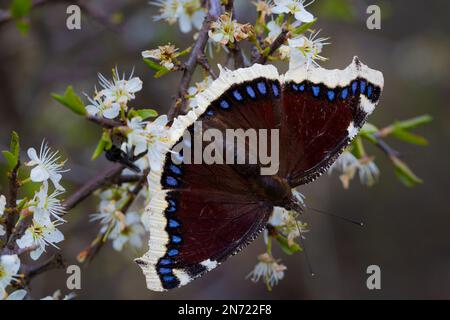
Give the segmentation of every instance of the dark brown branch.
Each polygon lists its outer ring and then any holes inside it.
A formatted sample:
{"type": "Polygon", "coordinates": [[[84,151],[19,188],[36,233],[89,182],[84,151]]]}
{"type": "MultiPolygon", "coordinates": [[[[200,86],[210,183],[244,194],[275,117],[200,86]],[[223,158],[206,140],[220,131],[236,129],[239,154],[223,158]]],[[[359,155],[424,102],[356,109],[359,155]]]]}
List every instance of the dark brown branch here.
{"type": "Polygon", "coordinates": [[[204,54],[198,57],[198,63],[202,66],[204,70],[208,72],[210,76],[214,79],[218,79],[218,75],[216,73],[212,68],[209,63],[207,58],[204,54]]]}
{"type": "Polygon", "coordinates": [[[283,45],[287,38],[287,34],[289,30],[283,29],[279,36],[273,41],[273,42],[270,47],[269,51],[266,55],[262,55],[254,62],[261,64],[265,64],[267,61],[269,56],[270,56],[282,45],[283,45]]]}
{"type": "Polygon", "coordinates": [[[31,280],[35,277],[50,270],[58,269],[62,269],[67,267],[66,261],[63,258],[61,254],[55,254],[50,258],[46,261],[41,264],[37,265],[22,265],[21,273],[25,274],[24,275],[24,285],[28,285],[31,280]]]}
{"type": "Polygon", "coordinates": [[[63,205],[67,211],[74,207],[89,196],[95,191],[113,182],[116,177],[121,173],[125,166],[121,164],[113,164],[100,174],[89,181],[79,189],[63,202],[63,205]]]}
{"type": "Polygon", "coordinates": [[[191,51],[187,61],[184,66],[183,74],[180,83],[178,92],[171,107],[168,112],[169,119],[173,119],[181,112],[185,110],[187,103],[187,91],[193,75],[198,64],[199,57],[203,56],[208,39],[208,31],[209,31],[211,22],[217,20],[221,12],[220,0],[209,0],[208,13],[198,34],[198,37],[191,51]]]}
{"type": "Polygon", "coordinates": [[[86,119],[105,128],[112,128],[121,126],[125,125],[121,122],[116,120],[107,119],[94,116],[86,116],[86,119]]]}
{"type": "Polygon", "coordinates": [[[6,210],[7,213],[6,218],[6,237],[9,238],[12,232],[12,230],[17,219],[18,213],[16,204],[17,200],[18,191],[20,184],[18,180],[18,171],[20,167],[20,160],[18,160],[16,165],[8,175],[9,184],[7,201],[6,210]]]}

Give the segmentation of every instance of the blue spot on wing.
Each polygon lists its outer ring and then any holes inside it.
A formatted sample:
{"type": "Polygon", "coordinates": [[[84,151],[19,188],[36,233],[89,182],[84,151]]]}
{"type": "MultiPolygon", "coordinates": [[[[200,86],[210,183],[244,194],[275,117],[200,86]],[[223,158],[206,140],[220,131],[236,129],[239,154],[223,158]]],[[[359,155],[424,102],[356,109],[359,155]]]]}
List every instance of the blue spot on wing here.
{"type": "Polygon", "coordinates": [[[303,84],[299,86],[299,90],[302,91],[306,90],[305,89],[305,84],[304,86],[303,84]]]}
{"type": "Polygon", "coordinates": [[[260,93],[264,95],[268,92],[267,91],[266,84],[263,82],[259,82],[257,85],[257,87],[260,93]]]}
{"type": "Polygon", "coordinates": [[[352,91],[353,95],[357,93],[355,92],[357,91],[358,85],[357,81],[354,81],[351,86],[352,91]]]}
{"type": "Polygon", "coordinates": [[[173,164],[171,164],[169,168],[174,174],[181,175],[182,173],[181,169],[177,166],[173,164]]]}
{"type": "Polygon", "coordinates": [[[249,84],[246,88],[246,90],[249,96],[254,99],[255,97],[256,99],[256,94],[252,87],[249,84]]]}
{"type": "Polygon", "coordinates": [[[213,116],[214,115],[214,111],[211,109],[209,110],[205,113],[209,116],[213,116]]]}
{"type": "Polygon", "coordinates": [[[295,91],[298,91],[299,88],[298,88],[297,84],[293,83],[292,85],[292,89],[295,91]]]}
{"type": "Polygon", "coordinates": [[[167,255],[171,257],[175,256],[179,254],[179,250],[177,249],[170,249],[167,253],[167,255]]]}
{"type": "Polygon", "coordinates": [[[168,224],[169,227],[172,228],[176,228],[180,226],[180,223],[178,221],[171,219],[169,219],[168,224]]]}
{"type": "Polygon", "coordinates": [[[360,83],[360,91],[361,93],[365,93],[366,86],[367,84],[365,80],[361,80],[360,83]]]}
{"type": "Polygon", "coordinates": [[[313,95],[316,97],[318,97],[320,91],[320,87],[318,86],[312,86],[313,95]]]}
{"type": "Polygon", "coordinates": [[[223,109],[228,109],[230,108],[230,104],[225,100],[221,100],[220,103],[220,107],[223,109]]]}
{"type": "Polygon", "coordinates": [[[182,240],[182,238],[181,237],[176,235],[172,235],[172,242],[176,244],[180,243],[182,240]]]}
{"type": "Polygon", "coordinates": [[[171,268],[167,268],[161,267],[160,269],[159,267],[159,272],[162,274],[169,274],[173,271],[172,270],[171,268]]]}
{"type": "Polygon", "coordinates": [[[174,276],[170,275],[166,275],[162,277],[163,281],[168,282],[174,281],[176,278],[174,276]]]}
{"type": "Polygon", "coordinates": [[[275,97],[278,97],[279,95],[279,88],[277,84],[275,83],[273,83],[272,86],[272,90],[275,97]]]}
{"type": "Polygon", "coordinates": [[[345,89],[342,89],[341,93],[341,97],[342,99],[346,99],[348,96],[348,88],[343,88],[345,89]]]}
{"type": "Polygon", "coordinates": [[[335,97],[335,92],[333,90],[329,90],[327,93],[328,99],[331,101],[333,101],[335,97]]]}
{"type": "Polygon", "coordinates": [[[171,259],[164,258],[163,260],[162,258],[159,262],[160,265],[169,265],[173,262],[172,261],[171,259]]]}
{"type": "Polygon", "coordinates": [[[167,185],[174,187],[178,185],[178,181],[173,177],[172,176],[168,176],[167,175],[166,180],[167,185]]]}
{"type": "Polygon", "coordinates": [[[368,98],[371,98],[373,93],[374,87],[372,85],[368,85],[367,90],[367,94],[368,98]]]}
{"type": "Polygon", "coordinates": [[[235,99],[239,101],[242,101],[243,99],[243,98],[240,92],[237,89],[232,92],[232,93],[235,99]]]}

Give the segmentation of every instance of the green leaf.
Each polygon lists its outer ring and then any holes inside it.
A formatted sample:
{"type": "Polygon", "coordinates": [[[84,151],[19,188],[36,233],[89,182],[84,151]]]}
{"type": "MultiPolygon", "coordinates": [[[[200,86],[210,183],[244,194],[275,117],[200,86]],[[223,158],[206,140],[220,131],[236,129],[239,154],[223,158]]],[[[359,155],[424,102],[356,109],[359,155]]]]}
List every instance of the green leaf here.
{"type": "Polygon", "coordinates": [[[15,167],[17,163],[17,159],[16,158],[10,151],[4,150],[2,153],[7,162],[8,167],[11,171],[15,167]]]}
{"type": "Polygon", "coordinates": [[[423,137],[409,132],[400,128],[397,128],[392,131],[392,136],[396,137],[396,138],[405,142],[417,145],[421,145],[423,146],[428,144],[428,141],[423,137]]]}
{"type": "Polygon", "coordinates": [[[22,18],[29,14],[30,11],[32,7],[32,0],[13,0],[10,7],[10,11],[13,18],[17,19],[22,18]]]}
{"type": "Polygon", "coordinates": [[[410,188],[422,183],[423,183],[423,180],[416,176],[408,166],[402,161],[398,158],[394,157],[393,156],[392,160],[393,164],[394,162],[395,172],[399,180],[406,186],[410,188]]]}
{"type": "Polygon", "coordinates": [[[153,109],[140,109],[136,110],[132,109],[128,114],[130,118],[137,116],[138,116],[144,120],[145,120],[152,117],[157,117],[158,115],[157,111],[156,111],[153,109]]]}
{"type": "Polygon", "coordinates": [[[65,91],[64,95],[60,95],[55,93],[52,93],[52,97],[63,105],[71,110],[75,113],[82,116],[86,115],[86,109],[84,104],[81,98],[76,94],[75,93],[72,86],[68,86],[65,91]]]}
{"type": "Polygon", "coordinates": [[[308,23],[303,24],[299,27],[294,30],[293,33],[295,35],[297,35],[302,34],[308,30],[316,23],[317,19],[317,18],[312,21],[308,23]]]}
{"type": "Polygon", "coordinates": [[[166,70],[168,69],[163,66],[150,59],[146,58],[145,58],[143,59],[146,65],[151,69],[158,72],[159,71],[166,69],[166,70]]]}
{"type": "Polygon", "coordinates": [[[296,252],[302,251],[301,247],[296,243],[292,244],[294,245],[289,246],[288,240],[284,237],[280,235],[278,235],[277,234],[276,239],[281,248],[286,254],[291,255],[295,253],[296,252]]]}
{"type": "Polygon", "coordinates": [[[19,159],[20,146],[20,142],[19,135],[16,133],[18,132],[13,131],[12,133],[10,145],[10,150],[17,160],[19,159]]]}
{"type": "Polygon", "coordinates": [[[112,146],[112,141],[110,135],[111,134],[107,131],[104,131],[102,135],[93,154],[91,159],[94,160],[95,160],[102,154],[104,150],[109,150],[112,146]]]}
{"type": "Polygon", "coordinates": [[[19,30],[22,35],[27,35],[29,30],[30,25],[29,25],[28,21],[27,21],[23,19],[17,19],[15,23],[16,24],[16,28],[19,30]]]}
{"type": "Polygon", "coordinates": [[[394,124],[394,131],[395,129],[399,129],[408,130],[413,129],[421,125],[423,125],[429,123],[433,120],[432,116],[428,115],[424,115],[410,119],[402,121],[399,121],[394,124]]]}
{"type": "Polygon", "coordinates": [[[20,146],[19,137],[17,133],[18,132],[13,131],[11,136],[10,149],[10,150],[1,151],[6,160],[9,168],[11,170],[15,168],[19,160],[20,146]]]}
{"type": "Polygon", "coordinates": [[[157,72],[154,76],[155,78],[159,78],[169,73],[171,71],[168,69],[164,68],[164,69],[157,72]]]}

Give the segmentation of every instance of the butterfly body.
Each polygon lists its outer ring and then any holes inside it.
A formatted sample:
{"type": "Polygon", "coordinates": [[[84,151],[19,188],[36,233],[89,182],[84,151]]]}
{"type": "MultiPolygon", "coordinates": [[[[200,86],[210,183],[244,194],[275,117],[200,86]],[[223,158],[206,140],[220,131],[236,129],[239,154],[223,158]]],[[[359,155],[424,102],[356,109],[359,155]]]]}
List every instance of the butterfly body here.
{"type": "MultiPolygon", "coordinates": [[[[238,252],[255,238],[265,228],[275,206],[302,212],[302,206],[291,190],[297,186],[311,182],[325,172],[356,135],[375,106],[379,98],[383,84],[382,74],[362,64],[356,57],[350,66],[343,70],[327,70],[320,68],[299,68],[280,76],[275,67],[258,65],[233,71],[222,70],[220,77],[206,90],[197,97],[198,107],[187,114],[176,118],[171,127],[171,136],[160,172],[150,172],[148,178],[151,198],[142,219],[150,233],[149,250],[144,256],[136,260],[146,276],[148,289],[162,291],[182,286],[214,268],[230,256],[238,252]],[[266,133],[265,144],[252,149],[249,143],[240,147],[249,151],[246,160],[257,150],[266,149],[265,155],[280,154],[275,164],[267,162],[268,157],[258,157],[254,163],[243,163],[235,156],[232,163],[204,163],[185,160],[195,160],[191,153],[176,151],[180,144],[204,150],[208,144],[196,142],[195,136],[210,128],[225,136],[229,130],[256,131],[266,133]],[[201,131],[196,125],[199,121],[202,125],[201,131]]],[[[223,152],[240,150],[234,142],[230,145],[228,140],[217,149],[223,152]]]]}

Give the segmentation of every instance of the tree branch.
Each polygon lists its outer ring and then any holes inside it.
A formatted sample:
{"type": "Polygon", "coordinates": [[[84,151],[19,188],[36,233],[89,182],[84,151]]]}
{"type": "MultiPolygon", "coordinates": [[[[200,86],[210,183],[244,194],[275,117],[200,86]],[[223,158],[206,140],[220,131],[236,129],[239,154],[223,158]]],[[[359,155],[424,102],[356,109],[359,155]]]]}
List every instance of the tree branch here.
{"type": "Polygon", "coordinates": [[[7,201],[6,212],[7,212],[6,219],[6,237],[9,238],[17,218],[17,204],[16,206],[17,199],[18,189],[20,185],[18,179],[18,171],[20,167],[20,160],[18,160],[16,165],[8,175],[9,184],[7,201]]]}
{"type": "Polygon", "coordinates": [[[104,171],[89,181],[79,189],[63,202],[63,207],[68,211],[73,208],[79,203],[85,199],[89,196],[95,191],[113,182],[116,178],[122,171],[124,169],[124,165],[120,164],[113,164],[104,171]]]}
{"type": "Polygon", "coordinates": [[[284,29],[283,29],[281,33],[278,36],[273,42],[270,47],[269,52],[265,55],[260,55],[258,59],[254,62],[261,64],[265,64],[267,61],[268,57],[272,55],[281,45],[283,45],[287,38],[287,36],[288,30],[284,29]]]}
{"type": "Polygon", "coordinates": [[[211,22],[216,20],[220,16],[221,10],[220,0],[209,0],[208,2],[209,6],[208,13],[198,34],[198,37],[191,51],[188,59],[184,66],[183,74],[180,83],[177,95],[173,103],[168,112],[169,119],[173,119],[181,112],[185,110],[187,103],[187,91],[193,75],[199,62],[199,57],[203,56],[208,39],[208,34],[211,22]]]}

